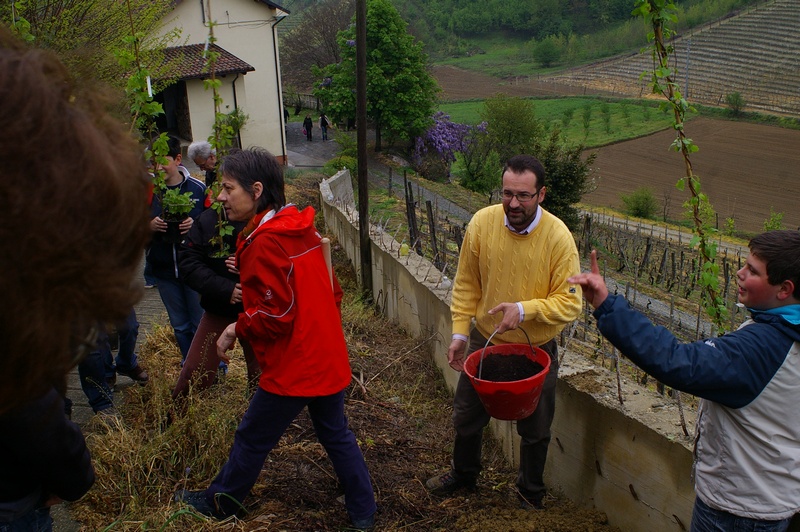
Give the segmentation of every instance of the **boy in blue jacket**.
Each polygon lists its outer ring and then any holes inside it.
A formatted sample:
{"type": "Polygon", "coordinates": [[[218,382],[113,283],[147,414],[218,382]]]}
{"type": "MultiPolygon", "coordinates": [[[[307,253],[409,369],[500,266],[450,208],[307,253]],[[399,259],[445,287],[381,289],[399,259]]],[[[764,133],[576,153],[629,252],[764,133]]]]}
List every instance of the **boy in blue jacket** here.
{"type": "Polygon", "coordinates": [[[751,317],[736,332],[682,345],[665,327],[655,326],[645,316],[631,308],[623,297],[609,294],[597,264],[596,251],[591,253],[591,272],[579,274],[568,280],[583,287],[583,295],[594,308],[599,330],[627,357],[648,373],[666,385],[701,398],[696,425],[694,473],[696,497],[691,526],[691,531],[732,530],[787,531],[792,516],[800,511],[800,348],[800,231],[782,230],[763,233],[749,241],[750,253],[745,264],[737,273],[739,302],[750,311],[751,317]]]}
{"type": "MultiPolygon", "coordinates": [[[[170,242],[166,237],[167,223],[162,217],[162,205],[158,194],[154,194],[150,205],[151,227],[153,238],[146,253],[146,262],[150,269],[150,274],[156,281],[156,285],[174,331],[183,360],[185,360],[203,313],[199,294],[186,285],[179,273],[178,262],[178,250],[181,245],[170,242]]],[[[195,204],[186,219],[180,223],[180,235],[185,235],[204,208],[207,187],[200,181],[191,176],[186,168],[181,165],[182,157],[180,140],[173,136],[169,136],[167,142],[168,146],[167,163],[163,168],[165,176],[164,181],[168,189],[176,189],[181,193],[190,193],[195,204]]]]}

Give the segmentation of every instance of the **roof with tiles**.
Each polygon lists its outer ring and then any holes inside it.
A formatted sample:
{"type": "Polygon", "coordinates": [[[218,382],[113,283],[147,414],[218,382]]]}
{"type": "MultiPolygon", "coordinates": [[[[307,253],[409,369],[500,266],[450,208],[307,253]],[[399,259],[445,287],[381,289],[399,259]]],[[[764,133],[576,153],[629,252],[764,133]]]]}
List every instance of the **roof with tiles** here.
{"type": "MultiPolygon", "coordinates": [[[[206,64],[206,60],[203,56],[205,44],[193,44],[184,46],[170,47],[165,50],[165,60],[168,64],[173,65],[172,73],[174,77],[181,80],[210,78],[210,72],[206,64]]],[[[215,74],[219,76],[236,73],[246,73],[256,70],[251,65],[215,44],[209,48],[220,54],[216,63],[215,74]]]]}
{"type": "Polygon", "coordinates": [[[255,0],[257,1],[265,4],[271,8],[276,9],[289,13],[289,11],[285,8],[273,2],[266,0],[255,0]]]}
{"type": "MultiPolygon", "coordinates": [[[[255,0],[256,2],[264,4],[269,7],[273,9],[277,9],[288,13],[290,12],[285,8],[271,1],[267,0],[255,0]]],[[[174,4],[178,4],[182,2],[182,0],[174,0],[174,4]]]]}

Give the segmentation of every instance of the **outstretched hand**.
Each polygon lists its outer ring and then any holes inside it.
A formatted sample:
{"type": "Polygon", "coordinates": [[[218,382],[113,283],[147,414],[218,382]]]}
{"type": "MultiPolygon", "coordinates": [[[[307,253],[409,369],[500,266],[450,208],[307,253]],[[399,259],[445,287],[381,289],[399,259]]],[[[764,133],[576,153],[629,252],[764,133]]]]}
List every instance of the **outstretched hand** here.
{"type": "Polygon", "coordinates": [[[227,351],[231,349],[236,339],[236,330],[235,332],[236,323],[234,322],[227,326],[225,330],[221,333],[216,342],[217,350],[217,354],[220,359],[226,363],[230,363],[230,357],[227,352],[227,351]]]}
{"type": "Polygon", "coordinates": [[[593,249],[590,256],[591,266],[591,271],[587,273],[582,273],[569,278],[568,282],[580,285],[582,288],[584,298],[595,308],[599,307],[605,300],[608,296],[608,290],[604,280],[600,273],[597,261],[597,251],[593,249]]]}

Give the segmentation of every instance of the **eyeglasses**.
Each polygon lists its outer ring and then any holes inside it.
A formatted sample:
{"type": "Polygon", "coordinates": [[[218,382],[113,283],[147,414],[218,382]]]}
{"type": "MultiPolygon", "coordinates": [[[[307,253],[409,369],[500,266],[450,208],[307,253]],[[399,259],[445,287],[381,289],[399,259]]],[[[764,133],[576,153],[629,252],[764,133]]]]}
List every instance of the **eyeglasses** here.
{"type": "Polygon", "coordinates": [[[526,203],[531,201],[535,197],[539,195],[541,189],[538,189],[535,194],[531,194],[527,192],[514,193],[509,190],[502,190],[502,196],[505,201],[511,201],[515,196],[519,203],[526,203]]]}

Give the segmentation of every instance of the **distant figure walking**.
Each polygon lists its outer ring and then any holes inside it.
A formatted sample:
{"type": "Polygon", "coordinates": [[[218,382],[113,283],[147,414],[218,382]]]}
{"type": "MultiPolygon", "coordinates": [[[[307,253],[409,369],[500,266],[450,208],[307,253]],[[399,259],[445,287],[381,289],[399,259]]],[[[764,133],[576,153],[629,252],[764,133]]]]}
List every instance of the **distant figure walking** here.
{"type": "Polygon", "coordinates": [[[329,122],[327,117],[324,112],[321,112],[319,121],[320,125],[321,133],[323,142],[328,140],[327,129],[328,131],[329,122]]]}
{"type": "Polygon", "coordinates": [[[303,122],[303,130],[305,134],[308,141],[312,141],[312,134],[313,122],[310,114],[307,114],[303,122]]]}

